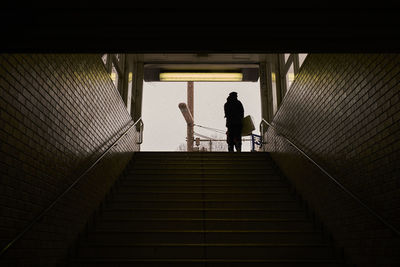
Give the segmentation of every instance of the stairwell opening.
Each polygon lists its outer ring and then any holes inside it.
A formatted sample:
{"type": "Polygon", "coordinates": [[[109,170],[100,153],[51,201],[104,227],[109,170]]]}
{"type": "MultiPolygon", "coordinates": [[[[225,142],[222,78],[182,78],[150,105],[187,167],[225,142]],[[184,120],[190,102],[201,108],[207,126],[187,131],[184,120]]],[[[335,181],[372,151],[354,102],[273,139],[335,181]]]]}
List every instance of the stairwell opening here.
{"type": "MultiPolygon", "coordinates": [[[[229,93],[233,91],[238,92],[238,98],[244,106],[245,116],[249,115],[252,116],[256,129],[253,133],[259,135],[259,130],[257,126],[261,119],[261,108],[260,85],[259,80],[256,82],[194,82],[194,126],[195,137],[200,137],[200,151],[203,147],[210,152],[210,142],[206,141],[207,137],[212,137],[211,150],[215,152],[218,151],[227,151],[226,136],[225,132],[226,130],[223,106],[229,93]]],[[[187,82],[148,82],[144,81],[143,86],[142,118],[146,123],[141,151],[186,151],[186,140],[187,130],[186,122],[181,112],[178,107],[178,103],[187,103],[187,82]]],[[[242,152],[248,152],[252,150],[251,136],[244,136],[242,144],[242,152]]]]}

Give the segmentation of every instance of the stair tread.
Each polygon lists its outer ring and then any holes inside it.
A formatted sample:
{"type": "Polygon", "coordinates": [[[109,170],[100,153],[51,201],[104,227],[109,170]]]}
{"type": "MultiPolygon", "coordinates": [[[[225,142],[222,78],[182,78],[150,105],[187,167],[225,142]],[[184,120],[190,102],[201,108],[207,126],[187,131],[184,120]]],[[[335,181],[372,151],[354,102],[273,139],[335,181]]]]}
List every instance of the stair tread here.
{"type": "Polygon", "coordinates": [[[146,170],[191,170],[189,171],[198,170],[230,170],[228,171],[235,170],[246,170],[269,171],[273,171],[273,169],[271,168],[264,168],[266,167],[260,168],[256,168],[248,166],[249,167],[241,167],[229,168],[221,166],[214,166],[211,168],[208,166],[201,165],[197,166],[189,166],[184,164],[183,163],[181,167],[175,165],[167,167],[168,166],[160,166],[160,164],[156,164],[152,163],[153,166],[145,167],[143,166],[139,168],[135,168],[131,171],[146,170]]]}
{"type": "Polygon", "coordinates": [[[114,192],[114,196],[110,197],[97,215],[96,221],[81,238],[77,252],[70,262],[82,265],[123,265],[158,266],[162,263],[169,266],[181,265],[212,266],[239,266],[247,264],[261,266],[271,264],[275,266],[290,266],[298,264],[302,266],[336,266],[341,263],[334,255],[331,244],[321,229],[316,227],[297,198],[289,192],[291,188],[286,180],[281,177],[276,166],[268,153],[229,153],[143,152],[135,154],[114,192]]]}
{"type": "Polygon", "coordinates": [[[133,229],[128,231],[124,230],[123,231],[115,230],[108,230],[96,229],[98,230],[93,230],[92,233],[112,232],[131,233],[286,233],[303,233],[322,234],[322,231],[314,230],[316,231],[304,230],[167,230],[141,230],[133,229]]]}
{"type": "Polygon", "coordinates": [[[261,219],[251,218],[247,219],[241,218],[112,218],[108,218],[106,217],[102,219],[105,221],[235,221],[264,222],[290,222],[299,221],[304,222],[309,220],[306,219],[277,219],[273,218],[261,219]]]}
{"type": "Polygon", "coordinates": [[[144,187],[164,188],[173,187],[178,188],[182,187],[205,188],[233,188],[242,187],[249,188],[253,187],[272,188],[285,188],[289,189],[291,188],[286,182],[278,180],[279,179],[266,181],[264,180],[252,180],[248,181],[238,180],[217,180],[189,179],[183,179],[179,178],[175,179],[138,179],[136,178],[131,180],[125,180],[120,183],[120,185],[130,187],[144,187]]]}
{"type": "Polygon", "coordinates": [[[288,185],[287,182],[277,177],[264,177],[258,178],[253,176],[252,178],[246,177],[242,177],[238,175],[226,177],[215,177],[214,178],[215,174],[178,174],[148,174],[142,173],[131,177],[127,176],[122,182],[132,183],[137,182],[147,182],[150,184],[154,182],[162,182],[166,183],[173,182],[192,182],[190,183],[199,182],[208,183],[210,184],[214,182],[233,183],[264,183],[279,182],[283,185],[288,185]]]}
{"type": "Polygon", "coordinates": [[[184,246],[191,247],[250,247],[330,247],[329,244],[323,243],[137,243],[125,244],[127,243],[121,244],[113,244],[94,242],[90,242],[86,241],[83,245],[90,245],[96,247],[134,247],[138,246],[149,247],[159,246],[172,247],[180,247],[184,246]]]}
{"type": "MultiPolygon", "coordinates": [[[[263,208],[245,208],[247,209],[241,208],[105,208],[104,210],[108,212],[113,211],[262,211],[268,212],[271,210],[267,210],[263,208]]],[[[278,211],[287,212],[304,212],[303,210],[297,209],[281,209],[278,211]]]]}
{"type": "MultiPolygon", "coordinates": [[[[228,184],[228,185],[221,184],[217,185],[207,184],[174,184],[172,185],[167,183],[163,180],[164,183],[155,185],[151,184],[151,182],[142,184],[139,183],[139,181],[132,181],[128,182],[128,183],[124,181],[124,186],[131,186],[149,188],[181,187],[205,188],[222,188],[220,187],[227,188],[269,188],[272,186],[270,185],[256,185],[258,184],[252,185],[247,183],[235,185],[228,184]],[[137,183],[139,184],[134,184],[137,183]]],[[[290,186],[283,184],[278,186],[276,185],[271,187],[277,187],[290,188],[288,187],[290,186]]],[[[201,180],[199,181],[203,182],[205,181],[201,180]]]]}
{"type": "Polygon", "coordinates": [[[133,191],[133,190],[128,193],[127,192],[123,193],[121,193],[121,195],[125,195],[144,194],[196,194],[226,194],[224,195],[233,194],[247,194],[252,195],[256,194],[267,195],[273,194],[274,195],[284,195],[288,197],[292,197],[290,195],[280,192],[276,192],[254,191],[249,191],[241,190],[220,192],[222,191],[211,191],[201,190],[202,189],[195,191],[196,190],[190,191],[182,191],[160,190],[149,190],[133,191]]]}
{"type": "Polygon", "coordinates": [[[205,202],[203,203],[212,202],[229,202],[244,203],[248,202],[253,203],[253,202],[272,203],[297,203],[297,201],[295,200],[287,199],[277,200],[260,198],[256,199],[240,199],[218,198],[220,199],[216,198],[210,199],[212,198],[204,199],[200,198],[184,199],[177,199],[163,200],[155,199],[149,198],[151,199],[143,200],[134,199],[132,200],[124,200],[114,199],[115,203],[122,202],[127,202],[125,203],[134,202],[132,203],[139,202],[155,202],[153,203],[162,202],[181,202],[185,203],[192,202],[205,202]]]}
{"type": "Polygon", "coordinates": [[[107,258],[101,258],[97,257],[95,258],[79,258],[75,260],[80,261],[95,261],[103,262],[101,261],[118,262],[177,262],[175,263],[182,262],[235,262],[250,263],[255,262],[270,263],[279,262],[296,263],[300,263],[302,262],[307,263],[311,262],[320,263],[328,263],[335,262],[340,263],[341,261],[333,259],[249,259],[237,258],[221,259],[217,258],[213,259],[206,259],[202,258],[198,259],[168,259],[170,258],[162,259],[158,258],[152,259],[148,259],[144,258],[138,259],[127,258],[123,259],[107,258]]]}
{"type": "MultiPolygon", "coordinates": [[[[278,186],[284,186],[288,187],[288,183],[277,178],[271,179],[261,178],[263,179],[257,178],[248,178],[244,179],[240,178],[234,179],[228,178],[230,179],[213,178],[211,179],[199,177],[194,178],[180,177],[168,178],[170,177],[157,178],[151,177],[142,178],[135,176],[134,178],[126,177],[127,178],[121,182],[124,183],[130,184],[139,183],[147,183],[147,185],[152,185],[152,183],[161,182],[166,185],[171,185],[168,183],[174,183],[178,182],[187,183],[191,183],[193,184],[201,182],[205,185],[214,186],[212,183],[218,182],[227,184],[232,183],[245,183],[250,185],[260,183],[266,183],[271,184],[272,182],[276,183],[280,182],[282,184],[278,186]]],[[[267,185],[270,186],[277,186],[277,184],[267,185]]],[[[144,174],[139,174],[142,175],[144,174]]]]}

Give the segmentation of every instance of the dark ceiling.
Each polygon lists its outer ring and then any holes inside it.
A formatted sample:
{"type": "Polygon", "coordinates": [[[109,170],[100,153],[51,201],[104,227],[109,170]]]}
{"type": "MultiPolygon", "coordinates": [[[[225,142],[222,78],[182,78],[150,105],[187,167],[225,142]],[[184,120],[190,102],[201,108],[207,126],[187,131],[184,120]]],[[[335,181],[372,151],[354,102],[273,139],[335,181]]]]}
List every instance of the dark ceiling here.
{"type": "Polygon", "coordinates": [[[323,52],[400,52],[400,22],[398,18],[399,10],[392,8],[305,8],[213,8],[46,8],[28,7],[18,8],[14,6],[0,9],[0,20],[2,27],[2,36],[0,44],[0,52],[71,52],[112,53],[276,53],[295,52],[300,53],[323,52]]]}

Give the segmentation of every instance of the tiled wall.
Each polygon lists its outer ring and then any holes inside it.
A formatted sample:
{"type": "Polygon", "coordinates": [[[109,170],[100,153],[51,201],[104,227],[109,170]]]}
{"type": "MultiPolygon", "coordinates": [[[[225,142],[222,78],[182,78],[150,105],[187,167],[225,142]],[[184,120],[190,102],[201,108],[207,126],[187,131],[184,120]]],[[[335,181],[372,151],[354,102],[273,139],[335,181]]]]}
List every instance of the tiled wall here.
{"type": "MultiPolygon", "coordinates": [[[[301,148],[364,202],[391,224],[400,230],[400,55],[384,54],[310,54],[305,61],[299,73],[283,101],[279,110],[274,118],[273,123],[279,132],[285,135],[301,148]]],[[[321,218],[325,225],[332,233],[337,243],[345,248],[346,255],[361,266],[400,266],[400,246],[399,237],[395,235],[354,201],[341,191],[337,185],[321,174],[270,128],[266,133],[267,149],[309,204],[321,218]]]]}
{"type": "MultiPolygon", "coordinates": [[[[79,176],[132,122],[123,102],[105,69],[100,55],[72,54],[22,54],[12,55],[3,53],[0,57],[0,102],[1,106],[0,155],[0,243],[2,248],[11,240],[67,188],[76,180],[79,176]]],[[[92,171],[67,194],[62,198],[60,202],[19,241],[13,245],[1,260],[13,259],[13,266],[17,263],[38,266],[52,266],[66,255],[68,247],[91,215],[131,157],[134,151],[138,150],[136,129],[133,129],[92,171]]]]}

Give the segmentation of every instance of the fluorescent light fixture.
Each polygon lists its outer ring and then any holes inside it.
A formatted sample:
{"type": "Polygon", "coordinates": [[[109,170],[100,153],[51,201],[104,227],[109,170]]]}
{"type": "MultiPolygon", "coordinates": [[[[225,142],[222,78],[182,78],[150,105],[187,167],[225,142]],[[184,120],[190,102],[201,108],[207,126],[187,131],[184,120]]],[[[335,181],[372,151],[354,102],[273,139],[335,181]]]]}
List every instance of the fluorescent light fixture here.
{"type": "Polygon", "coordinates": [[[243,77],[243,73],[233,72],[219,72],[221,73],[215,72],[161,72],[159,76],[160,81],[228,81],[242,81],[243,77]]]}
{"type": "Polygon", "coordinates": [[[210,66],[207,70],[203,65],[201,69],[195,69],[197,65],[193,65],[183,65],[174,69],[170,68],[171,69],[148,66],[144,68],[144,74],[143,79],[147,82],[159,81],[166,82],[168,81],[185,82],[189,81],[218,82],[257,82],[259,78],[259,69],[255,67],[247,68],[240,66],[234,69],[231,65],[224,69],[221,67],[216,70],[216,66],[210,66]]]}

